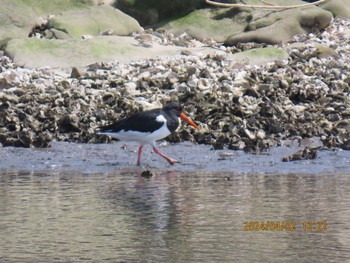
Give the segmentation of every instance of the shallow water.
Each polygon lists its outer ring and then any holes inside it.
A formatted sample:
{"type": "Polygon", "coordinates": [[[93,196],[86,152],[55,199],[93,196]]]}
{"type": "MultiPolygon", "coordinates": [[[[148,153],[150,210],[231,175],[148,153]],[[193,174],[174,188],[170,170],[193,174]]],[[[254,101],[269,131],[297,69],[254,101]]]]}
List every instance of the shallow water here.
{"type": "Polygon", "coordinates": [[[136,147],[120,150],[120,144],[98,145],[82,145],[58,143],[51,149],[42,150],[5,148],[0,149],[0,262],[345,262],[350,260],[350,173],[348,152],[320,152],[316,160],[286,163],[280,162],[280,157],[293,149],[287,148],[276,149],[265,155],[249,155],[238,152],[210,151],[204,146],[179,145],[171,147],[162,147],[161,150],[183,160],[183,164],[170,166],[155,156],[145,152],[144,167],[138,168],[133,165],[136,147]],[[289,222],[296,228],[273,229],[272,224],[265,230],[267,222],[289,222]],[[154,175],[149,178],[140,177],[141,172],[148,169],[154,175]],[[312,226],[312,231],[307,231],[310,224],[306,224],[306,232],[302,222],[319,222],[312,226]],[[257,223],[249,224],[246,232],[246,222],[258,222],[260,229],[255,231],[257,223]]]}

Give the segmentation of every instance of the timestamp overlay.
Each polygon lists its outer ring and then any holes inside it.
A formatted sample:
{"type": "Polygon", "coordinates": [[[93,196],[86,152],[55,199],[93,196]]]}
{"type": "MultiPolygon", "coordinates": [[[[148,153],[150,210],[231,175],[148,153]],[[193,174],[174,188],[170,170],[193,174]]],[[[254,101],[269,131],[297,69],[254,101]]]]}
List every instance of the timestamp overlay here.
{"type": "Polygon", "coordinates": [[[265,221],[243,221],[243,231],[293,231],[316,232],[328,232],[328,225],[327,221],[313,221],[309,220],[301,221],[265,221]]]}

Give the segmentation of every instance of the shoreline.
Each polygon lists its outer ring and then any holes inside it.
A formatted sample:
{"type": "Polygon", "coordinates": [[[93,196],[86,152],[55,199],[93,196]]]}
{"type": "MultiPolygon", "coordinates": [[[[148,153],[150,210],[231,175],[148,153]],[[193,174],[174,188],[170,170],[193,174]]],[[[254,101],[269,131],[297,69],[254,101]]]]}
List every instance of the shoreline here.
{"type": "MultiPolygon", "coordinates": [[[[152,174],[165,175],[169,173],[187,174],[193,176],[202,175],[210,177],[216,177],[226,180],[224,176],[241,175],[261,175],[274,176],[303,174],[321,176],[348,175],[350,171],[349,164],[350,152],[340,150],[336,151],[318,150],[316,159],[308,160],[302,160],[295,162],[283,162],[282,158],[302,149],[296,142],[290,142],[283,146],[273,147],[269,151],[258,154],[247,153],[243,151],[213,150],[207,145],[199,145],[187,142],[172,144],[163,141],[160,145],[161,150],[183,162],[171,165],[152,152],[152,148],[146,146],[141,166],[136,166],[137,149],[138,145],[134,143],[125,144],[121,142],[105,144],[86,144],[66,142],[52,142],[52,148],[29,148],[25,149],[13,147],[0,148],[0,171],[11,172],[31,171],[37,173],[42,173],[46,175],[78,173],[83,174],[130,174],[139,175],[143,172],[148,171],[152,174]]],[[[320,143],[316,138],[307,143],[311,146],[316,146],[320,143]]]]}

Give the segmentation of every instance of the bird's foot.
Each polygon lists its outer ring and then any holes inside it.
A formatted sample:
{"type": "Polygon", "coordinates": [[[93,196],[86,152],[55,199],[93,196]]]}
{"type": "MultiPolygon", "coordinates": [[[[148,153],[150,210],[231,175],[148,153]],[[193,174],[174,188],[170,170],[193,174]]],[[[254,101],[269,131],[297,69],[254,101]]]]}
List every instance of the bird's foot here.
{"type": "Polygon", "coordinates": [[[174,165],[176,163],[181,163],[181,161],[169,158],[169,159],[166,160],[172,165],[174,165]]]}
{"type": "Polygon", "coordinates": [[[172,165],[176,163],[180,163],[180,161],[173,159],[169,157],[161,152],[155,147],[153,147],[154,152],[159,155],[165,159],[172,165]]]}

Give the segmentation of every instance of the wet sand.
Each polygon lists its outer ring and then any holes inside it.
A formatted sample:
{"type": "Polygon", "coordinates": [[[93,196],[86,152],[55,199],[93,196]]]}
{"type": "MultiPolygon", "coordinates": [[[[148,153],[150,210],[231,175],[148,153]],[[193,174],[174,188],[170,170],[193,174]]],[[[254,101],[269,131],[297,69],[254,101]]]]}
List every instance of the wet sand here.
{"type": "MultiPolygon", "coordinates": [[[[159,149],[166,154],[182,162],[171,166],[161,157],[153,153],[150,146],[145,146],[142,158],[142,166],[135,166],[137,155],[138,144],[117,142],[105,144],[82,144],[63,142],[54,142],[50,148],[41,149],[5,147],[0,149],[0,170],[23,170],[59,172],[99,173],[132,172],[139,173],[148,170],[154,173],[168,171],[191,173],[197,173],[216,172],[222,174],[305,174],[323,174],[350,173],[350,152],[340,150],[334,151],[318,150],[316,159],[288,162],[282,162],[282,158],[291,155],[303,147],[292,143],[288,146],[283,146],[272,148],[267,152],[256,154],[250,154],[242,151],[222,150],[211,150],[211,146],[194,144],[188,142],[176,144],[171,144],[164,142],[159,143],[159,149]]],[[[317,145],[317,141],[310,144],[317,145]]]]}

